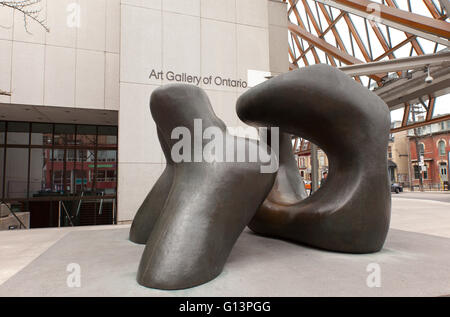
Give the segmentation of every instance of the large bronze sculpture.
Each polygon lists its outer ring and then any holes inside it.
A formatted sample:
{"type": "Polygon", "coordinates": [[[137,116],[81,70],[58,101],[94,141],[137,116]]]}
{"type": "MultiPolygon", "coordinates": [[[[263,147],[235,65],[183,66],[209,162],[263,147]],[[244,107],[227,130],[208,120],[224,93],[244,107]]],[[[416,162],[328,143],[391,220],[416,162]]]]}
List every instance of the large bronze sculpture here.
{"type": "Polygon", "coordinates": [[[159,130],[157,132],[159,141],[165,157],[166,159],[166,166],[164,171],[147,196],[137,212],[133,221],[130,233],[130,240],[139,244],[146,244],[152,230],[162,211],[171,187],[172,185],[174,174],[174,163],[171,158],[170,149],[166,143],[159,130]]]}
{"type": "Polygon", "coordinates": [[[390,125],[389,112],[385,103],[374,94],[335,68],[324,65],[317,65],[281,75],[247,91],[238,100],[237,113],[243,121],[256,127],[279,127],[282,132],[281,136],[269,135],[270,145],[279,140],[279,172],[262,173],[260,156],[256,161],[241,161],[237,150],[228,155],[230,143],[233,149],[255,150],[273,158],[274,154],[265,143],[236,137],[227,133],[225,125],[214,113],[207,96],[200,88],[188,85],[171,85],[156,89],[151,97],[150,108],[157,127],[158,136],[167,162],[166,168],[138,211],[130,232],[130,240],[146,245],[138,271],[138,282],[147,287],[163,289],[182,289],[206,283],[220,274],[234,244],[246,225],[258,234],[285,239],[328,250],[355,253],[376,252],[382,248],[389,228],[391,202],[386,156],[390,125]],[[317,144],[327,153],[330,163],[328,180],[319,191],[307,198],[302,180],[292,153],[291,135],[301,136],[317,144]],[[180,134],[173,133],[179,128],[191,135],[208,135],[199,142],[189,142],[187,147],[178,147],[180,134]],[[220,148],[204,152],[209,139],[222,140],[220,148]],[[184,160],[174,159],[177,152],[184,160]]]}
{"type": "Polygon", "coordinates": [[[391,203],[386,154],[390,128],[390,119],[388,107],[380,98],[337,69],[324,65],[317,65],[284,74],[257,86],[249,90],[240,97],[237,104],[237,112],[242,121],[255,126],[279,126],[281,131],[303,137],[318,145],[328,155],[330,167],[328,179],[324,186],[310,197],[304,200],[300,197],[292,199],[293,195],[285,196],[283,190],[274,189],[249,226],[254,232],[264,235],[291,240],[316,247],[334,251],[354,253],[367,253],[379,251],[383,245],[389,228],[391,203]]]}
{"type": "MultiPolygon", "coordinates": [[[[152,115],[156,123],[160,140],[169,165],[141,207],[133,224],[130,236],[132,240],[141,243],[145,241],[146,245],[138,271],[138,283],[148,287],[162,289],[184,289],[205,283],[214,278],[221,272],[231,250],[238,237],[254,215],[272,188],[276,173],[261,173],[262,161],[237,163],[238,150],[227,163],[222,155],[228,155],[229,148],[203,153],[201,160],[191,162],[174,162],[173,153],[177,141],[172,138],[174,130],[180,127],[193,135],[200,132],[202,136],[208,128],[215,128],[218,132],[215,137],[224,139],[223,145],[236,144],[236,148],[243,146],[247,151],[254,150],[267,151],[266,145],[253,140],[238,138],[227,133],[225,124],[216,116],[204,91],[194,86],[180,85],[170,85],[158,89],[153,92],[150,105],[152,115]],[[195,121],[201,119],[201,130],[198,131],[195,121]]],[[[194,140],[188,149],[184,148],[181,154],[194,159],[197,151],[205,147],[208,141],[203,140],[197,146],[194,140]]]]}

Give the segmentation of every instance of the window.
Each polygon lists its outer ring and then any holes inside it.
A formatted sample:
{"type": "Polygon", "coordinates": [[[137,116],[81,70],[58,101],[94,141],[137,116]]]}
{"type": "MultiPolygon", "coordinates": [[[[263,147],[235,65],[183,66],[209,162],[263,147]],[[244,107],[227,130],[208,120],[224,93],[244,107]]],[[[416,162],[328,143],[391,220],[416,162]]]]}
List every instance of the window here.
{"type": "Polygon", "coordinates": [[[28,145],[29,143],[29,133],[30,125],[29,123],[13,122],[7,122],[7,144],[12,145],[28,145]]]}
{"type": "Polygon", "coordinates": [[[429,167],[428,164],[425,164],[424,167],[420,167],[419,165],[415,165],[414,168],[414,175],[415,179],[419,179],[421,174],[422,174],[422,179],[426,180],[427,178],[428,180],[428,171],[429,167]]]}
{"type": "Polygon", "coordinates": [[[419,146],[419,156],[423,156],[425,152],[425,147],[423,143],[420,143],[419,146]]]}
{"type": "Polygon", "coordinates": [[[440,142],[439,140],[438,147],[439,155],[442,156],[444,156],[446,154],[445,151],[445,143],[442,139],[440,142]]]}
{"type": "Polygon", "coordinates": [[[420,167],[418,165],[414,165],[414,175],[415,179],[420,179],[420,167]]]}
{"type": "Polygon", "coordinates": [[[74,195],[89,191],[115,194],[117,183],[117,127],[83,125],[0,121],[0,199],[22,201],[27,202],[34,198],[40,198],[53,195],[74,195]],[[97,173],[98,177],[92,177],[97,173]]]}
{"type": "Polygon", "coordinates": [[[35,123],[32,124],[31,133],[31,145],[48,146],[52,146],[53,140],[53,125],[51,124],[35,123]]]}
{"type": "Polygon", "coordinates": [[[445,178],[446,180],[447,176],[447,172],[448,174],[447,168],[447,164],[445,163],[441,163],[440,166],[440,171],[441,177],[445,178]]]}

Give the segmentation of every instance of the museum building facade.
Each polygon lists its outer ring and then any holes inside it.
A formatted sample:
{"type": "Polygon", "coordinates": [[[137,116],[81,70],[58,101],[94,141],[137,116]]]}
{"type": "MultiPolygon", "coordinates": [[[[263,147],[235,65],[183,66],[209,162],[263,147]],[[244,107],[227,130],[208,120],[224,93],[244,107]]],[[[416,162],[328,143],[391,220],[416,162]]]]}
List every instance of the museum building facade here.
{"type": "Polygon", "coordinates": [[[130,221],[145,197],[164,169],[165,161],[157,138],[155,125],[149,111],[149,102],[152,91],[163,84],[184,83],[199,86],[205,90],[217,115],[230,127],[247,127],[238,118],[235,111],[235,102],[242,93],[265,78],[288,71],[288,40],[286,3],[274,0],[47,0],[42,3],[50,33],[31,21],[26,31],[22,15],[7,8],[0,8],[0,90],[9,93],[0,95],[0,200],[21,212],[30,213],[29,220],[31,228],[71,225],[111,224],[130,221]]]}

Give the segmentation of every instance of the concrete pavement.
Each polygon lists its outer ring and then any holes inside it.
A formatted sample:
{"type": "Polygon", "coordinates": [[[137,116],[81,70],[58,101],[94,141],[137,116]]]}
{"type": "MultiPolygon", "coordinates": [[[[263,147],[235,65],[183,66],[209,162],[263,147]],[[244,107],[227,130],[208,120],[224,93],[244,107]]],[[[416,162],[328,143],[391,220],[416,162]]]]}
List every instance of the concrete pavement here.
{"type": "Polygon", "coordinates": [[[127,240],[128,226],[89,227],[0,232],[0,296],[19,295],[39,296],[239,296],[438,296],[450,294],[450,203],[431,199],[446,194],[407,193],[393,196],[391,228],[387,242],[382,252],[370,255],[348,255],[318,250],[283,241],[256,236],[247,231],[241,236],[221,276],[212,282],[203,286],[183,291],[165,292],[141,288],[135,281],[136,270],[143,247],[132,244],[127,240]],[[67,288],[66,281],[67,276],[66,265],[71,262],[82,264],[84,286],[80,289],[67,288]],[[366,284],[367,267],[371,262],[380,264],[383,284],[381,288],[368,288],[366,284]]]}

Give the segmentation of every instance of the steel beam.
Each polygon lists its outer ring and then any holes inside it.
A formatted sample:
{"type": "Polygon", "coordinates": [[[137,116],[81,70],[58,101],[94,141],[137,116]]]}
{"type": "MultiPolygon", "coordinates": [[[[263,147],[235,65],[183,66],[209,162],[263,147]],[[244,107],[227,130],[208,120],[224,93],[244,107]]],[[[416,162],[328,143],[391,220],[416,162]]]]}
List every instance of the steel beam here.
{"type": "Polygon", "coordinates": [[[401,71],[418,69],[430,66],[437,66],[450,67],[450,51],[441,53],[395,59],[391,60],[374,62],[340,67],[339,69],[350,76],[355,76],[370,75],[388,72],[394,72],[401,71]]]}
{"type": "Polygon", "coordinates": [[[371,20],[378,20],[383,24],[394,28],[441,44],[450,47],[450,30],[449,23],[416,14],[380,4],[375,2],[364,0],[313,0],[315,1],[347,12],[371,20]],[[380,12],[373,12],[376,5],[380,12]]]}
{"type": "Polygon", "coordinates": [[[435,79],[430,83],[426,83],[424,79],[428,76],[426,72],[416,72],[411,79],[400,79],[390,84],[388,84],[374,91],[378,96],[384,100],[389,107],[393,110],[403,106],[403,104],[407,102],[412,103],[416,103],[420,97],[428,96],[437,97],[450,92],[450,67],[443,67],[445,68],[433,69],[431,71],[431,76],[435,79]]]}

